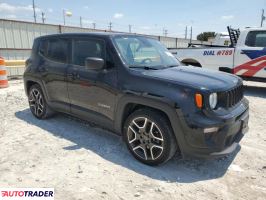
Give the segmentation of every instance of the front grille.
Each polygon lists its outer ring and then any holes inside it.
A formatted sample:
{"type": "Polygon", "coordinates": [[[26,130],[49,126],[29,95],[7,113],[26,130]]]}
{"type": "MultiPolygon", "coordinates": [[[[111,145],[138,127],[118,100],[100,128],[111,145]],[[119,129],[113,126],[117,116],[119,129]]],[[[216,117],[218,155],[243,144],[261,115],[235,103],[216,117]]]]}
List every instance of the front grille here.
{"type": "Polygon", "coordinates": [[[221,107],[229,108],[234,106],[235,105],[240,101],[242,100],[243,96],[243,86],[241,83],[241,85],[233,89],[228,91],[220,92],[218,94],[218,105],[221,107]]]}

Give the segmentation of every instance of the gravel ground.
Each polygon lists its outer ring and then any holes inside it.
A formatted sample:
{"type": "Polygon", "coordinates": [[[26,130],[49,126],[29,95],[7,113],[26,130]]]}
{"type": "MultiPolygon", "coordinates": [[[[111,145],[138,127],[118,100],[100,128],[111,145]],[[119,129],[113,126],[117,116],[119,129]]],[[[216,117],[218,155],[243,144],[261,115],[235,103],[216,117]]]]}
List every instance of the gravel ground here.
{"type": "Polygon", "coordinates": [[[245,82],[245,94],[250,102],[250,130],[241,142],[241,148],[234,154],[222,159],[214,160],[180,160],[176,157],[163,166],[151,167],[141,164],[132,157],[119,137],[99,128],[90,125],[86,123],[68,116],[60,114],[51,119],[42,121],[35,119],[30,113],[21,80],[10,81],[10,88],[0,89],[0,142],[1,146],[0,157],[0,187],[55,187],[55,199],[65,200],[110,199],[226,199],[265,199],[266,195],[266,83],[245,82]]]}

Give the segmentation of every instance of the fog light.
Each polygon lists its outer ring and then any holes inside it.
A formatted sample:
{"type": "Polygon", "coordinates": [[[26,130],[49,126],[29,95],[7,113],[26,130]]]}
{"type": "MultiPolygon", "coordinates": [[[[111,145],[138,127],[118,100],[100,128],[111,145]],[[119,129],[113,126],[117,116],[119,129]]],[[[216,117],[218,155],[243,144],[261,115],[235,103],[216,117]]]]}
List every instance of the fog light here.
{"type": "Polygon", "coordinates": [[[217,127],[213,127],[209,128],[205,128],[204,130],[204,133],[211,133],[216,132],[220,129],[217,127]]]}

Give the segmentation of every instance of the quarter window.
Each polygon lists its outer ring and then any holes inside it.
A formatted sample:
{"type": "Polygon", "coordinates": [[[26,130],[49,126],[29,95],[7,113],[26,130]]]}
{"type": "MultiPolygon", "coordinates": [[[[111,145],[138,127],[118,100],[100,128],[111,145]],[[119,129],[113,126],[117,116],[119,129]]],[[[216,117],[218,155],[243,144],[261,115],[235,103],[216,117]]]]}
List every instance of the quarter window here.
{"type": "Polygon", "coordinates": [[[104,59],[105,57],[104,42],[100,40],[91,40],[81,39],[79,40],[74,40],[73,45],[73,64],[83,66],[85,66],[85,62],[86,58],[91,57],[101,58],[104,59]]]}
{"type": "Polygon", "coordinates": [[[245,44],[248,46],[253,47],[266,47],[266,31],[252,31],[248,33],[245,44]]]}
{"type": "Polygon", "coordinates": [[[50,39],[41,42],[39,52],[45,57],[53,61],[64,63],[67,63],[68,42],[66,39],[65,39],[50,39]]]}

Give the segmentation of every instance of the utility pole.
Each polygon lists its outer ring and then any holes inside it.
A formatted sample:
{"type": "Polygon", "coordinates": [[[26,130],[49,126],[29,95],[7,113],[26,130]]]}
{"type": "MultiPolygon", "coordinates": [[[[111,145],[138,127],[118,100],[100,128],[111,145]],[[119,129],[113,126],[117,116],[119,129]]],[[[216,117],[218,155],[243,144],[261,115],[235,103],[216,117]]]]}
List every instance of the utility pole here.
{"type": "Polygon", "coordinates": [[[92,23],[93,27],[93,29],[96,29],[96,23],[94,23],[96,22],[92,23]]]}
{"type": "Polygon", "coordinates": [[[44,25],[45,22],[45,13],[43,12],[41,13],[42,17],[42,21],[44,25]]]}
{"type": "Polygon", "coordinates": [[[110,22],[108,28],[109,26],[109,31],[112,31],[112,22],[110,22]]]}
{"type": "Polygon", "coordinates": [[[65,26],[65,9],[63,9],[63,20],[65,26]]]}
{"type": "Polygon", "coordinates": [[[185,32],[185,39],[187,39],[187,30],[188,32],[187,27],[186,25],[185,32]]]}
{"type": "Polygon", "coordinates": [[[36,23],[37,22],[36,17],[35,3],[35,0],[33,0],[32,3],[34,15],[33,14],[34,18],[34,22],[36,23]]]}
{"type": "Polygon", "coordinates": [[[264,13],[264,9],[262,9],[261,22],[261,28],[263,25],[263,23],[265,19],[264,13]]]}
{"type": "Polygon", "coordinates": [[[82,17],[80,15],[80,26],[82,29],[82,17]]]}
{"type": "Polygon", "coordinates": [[[190,43],[192,43],[192,41],[193,29],[191,25],[190,36],[190,43]]]}
{"type": "Polygon", "coordinates": [[[129,33],[133,32],[132,31],[132,25],[129,25],[129,33]]]}
{"type": "Polygon", "coordinates": [[[166,38],[167,37],[168,31],[167,29],[163,28],[163,34],[166,38]]]}

